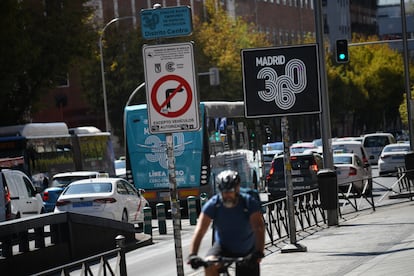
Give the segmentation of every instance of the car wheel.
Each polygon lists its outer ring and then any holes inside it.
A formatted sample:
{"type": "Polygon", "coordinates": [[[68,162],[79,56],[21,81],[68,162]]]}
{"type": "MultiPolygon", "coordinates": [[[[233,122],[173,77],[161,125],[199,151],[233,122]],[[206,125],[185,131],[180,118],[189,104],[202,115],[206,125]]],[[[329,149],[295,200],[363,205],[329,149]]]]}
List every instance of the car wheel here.
{"type": "Polygon", "coordinates": [[[122,216],[121,221],[124,222],[128,222],[128,215],[126,210],[124,210],[122,214],[122,216]]]}

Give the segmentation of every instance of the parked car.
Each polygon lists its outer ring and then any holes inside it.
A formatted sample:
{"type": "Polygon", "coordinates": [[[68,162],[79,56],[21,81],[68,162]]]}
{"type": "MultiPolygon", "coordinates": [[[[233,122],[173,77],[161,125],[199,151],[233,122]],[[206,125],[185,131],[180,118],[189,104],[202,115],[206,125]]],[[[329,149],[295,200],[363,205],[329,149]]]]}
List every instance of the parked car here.
{"type": "Polygon", "coordinates": [[[382,151],[379,158],[378,163],[378,171],[380,176],[388,175],[392,175],[397,171],[399,167],[405,167],[405,156],[410,150],[410,143],[396,143],[394,144],[390,144],[385,146],[382,151]]]}
{"type": "Polygon", "coordinates": [[[44,213],[44,209],[42,199],[38,189],[36,189],[28,176],[19,170],[1,169],[0,172],[0,196],[3,200],[0,200],[2,206],[1,211],[0,219],[7,220],[20,218],[34,215],[44,213]]]}
{"type": "Polygon", "coordinates": [[[366,170],[366,167],[364,163],[356,153],[334,153],[333,156],[333,161],[335,169],[337,176],[337,181],[340,191],[344,192],[351,191],[359,193],[363,191],[365,184],[367,184],[366,189],[366,194],[370,194],[372,190],[372,176],[370,172],[366,170]],[[352,184],[352,186],[349,185],[352,184]],[[348,189],[351,188],[351,190],[348,189]]]}
{"type": "Polygon", "coordinates": [[[142,224],[144,219],[143,208],[149,204],[138,190],[123,178],[92,178],[73,182],[68,185],[57,200],[54,212],[72,212],[102,217],[125,222],[136,223],[142,224]]]}
{"type": "Polygon", "coordinates": [[[74,172],[68,172],[55,174],[52,178],[48,188],[47,188],[42,192],[42,196],[44,205],[46,212],[53,212],[57,199],[67,185],[68,186],[71,182],[79,180],[91,178],[96,178],[105,176],[107,174],[94,171],[76,171],[74,172]]]}
{"type": "MultiPolygon", "coordinates": [[[[290,161],[292,169],[291,172],[291,176],[294,192],[294,193],[298,193],[317,188],[318,187],[317,176],[318,171],[323,168],[323,161],[321,155],[317,153],[310,153],[306,154],[297,154],[291,156],[290,161]]],[[[266,190],[269,195],[269,201],[275,200],[286,196],[285,174],[284,159],[284,155],[278,155],[273,158],[272,166],[269,173],[266,177],[266,190]]]]}
{"type": "Polygon", "coordinates": [[[364,135],[362,144],[368,154],[370,164],[377,164],[378,160],[383,148],[387,145],[389,144],[396,143],[396,141],[394,137],[391,133],[370,133],[372,134],[368,134],[364,135]]]}

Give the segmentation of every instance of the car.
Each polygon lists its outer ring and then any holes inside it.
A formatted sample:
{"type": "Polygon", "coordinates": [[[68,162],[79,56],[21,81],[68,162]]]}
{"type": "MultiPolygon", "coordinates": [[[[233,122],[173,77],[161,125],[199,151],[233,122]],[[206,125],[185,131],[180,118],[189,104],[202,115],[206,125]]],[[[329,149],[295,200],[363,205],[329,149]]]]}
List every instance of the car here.
{"type": "Polygon", "coordinates": [[[268,143],[262,146],[263,150],[263,157],[264,171],[264,175],[268,174],[271,167],[271,164],[275,155],[283,154],[284,148],[283,142],[275,142],[271,143],[268,143]]]}
{"type": "Polygon", "coordinates": [[[44,206],[46,212],[53,212],[54,208],[55,208],[55,204],[59,196],[62,192],[66,186],[68,186],[71,182],[84,179],[102,177],[108,175],[97,171],[75,171],[73,172],[68,172],[60,173],[53,175],[53,176],[48,188],[46,188],[42,193],[42,197],[44,206]]]}
{"type": "Polygon", "coordinates": [[[24,173],[18,170],[8,169],[0,169],[0,194],[2,205],[0,209],[2,213],[0,216],[0,220],[9,220],[31,216],[45,212],[39,189],[35,188],[29,177],[24,173]]]}
{"type": "Polygon", "coordinates": [[[391,133],[370,133],[372,134],[367,134],[363,136],[363,140],[362,144],[363,146],[366,150],[368,154],[370,164],[372,164],[376,165],[378,162],[379,157],[384,147],[389,144],[396,143],[396,141],[394,137],[391,133]]]}
{"type": "Polygon", "coordinates": [[[290,147],[290,152],[292,155],[297,154],[304,153],[305,151],[308,153],[314,152],[318,152],[318,147],[312,142],[296,142],[298,143],[293,143],[290,147]]]}
{"type": "Polygon", "coordinates": [[[411,151],[409,143],[396,143],[390,144],[385,146],[382,151],[379,158],[378,163],[378,172],[381,177],[387,175],[392,176],[397,172],[399,167],[405,167],[405,155],[411,151]]]}
{"type": "Polygon", "coordinates": [[[337,176],[337,181],[339,190],[343,192],[351,191],[356,192],[360,194],[363,190],[366,183],[366,194],[370,194],[372,190],[372,176],[370,172],[366,168],[364,163],[356,153],[333,153],[333,160],[334,166],[337,176]],[[349,185],[352,184],[352,186],[349,185]]]}
{"type": "Polygon", "coordinates": [[[337,141],[332,142],[332,150],[333,154],[342,153],[353,153],[357,154],[364,164],[366,170],[367,170],[368,174],[372,175],[372,167],[368,159],[368,154],[364,147],[363,147],[362,143],[356,140],[335,140],[337,141]]]}
{"type": "MultiPolygon", "coordinates": [[[[323,168],[323,160],[321,155],[317,153],[308,153],[304,154],[299,154],[291,155],[290,160],[292,169],[291,172],[291,178],[292,180],[294,193],[298,193],[318,188],[318,183],[317,174],[319,170],[323,168]]],[[[266,177],[266,190],[270,201],[282,198],[286,196],[285,174],[284,159],[284,155],[276,155],[273,160],[271,169],[266,177]]]]}
{"type": "Polygon", "coordinates": [[[148,202],[141,193],[142,191],[138,190],[123,178],[116,178],[106,177],[104,178],[94,178],[81,180],[70,183],[64,190],[59,197],[55,206],[54,212],[71,212],[101,217],[125,222],[142,224],[144,220],[144,215],[143,211],[144,207],[148,206],[148,202]]]}

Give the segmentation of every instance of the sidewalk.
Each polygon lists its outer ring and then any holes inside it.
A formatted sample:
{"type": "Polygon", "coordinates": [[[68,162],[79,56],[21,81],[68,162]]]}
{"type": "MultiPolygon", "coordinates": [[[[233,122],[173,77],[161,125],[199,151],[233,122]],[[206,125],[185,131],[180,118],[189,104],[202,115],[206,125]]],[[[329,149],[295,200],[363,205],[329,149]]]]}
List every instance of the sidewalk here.
{"type": "Polygon", "coordinates": [[[339,220],[339,226],[317,228],[298,234],[297,243],[307,248],[307,252],[301,252],[281,253],[281,249],[290,243],[289,239],[267,248],[265,257],[262,262],[261,269],[263,276],[278,275],[336,275],[345,275],[349,276],[358,275],[414,275],[414,201],[405,202],[377,208],[375,212],[368,210],[350,214],[339,220]]]}

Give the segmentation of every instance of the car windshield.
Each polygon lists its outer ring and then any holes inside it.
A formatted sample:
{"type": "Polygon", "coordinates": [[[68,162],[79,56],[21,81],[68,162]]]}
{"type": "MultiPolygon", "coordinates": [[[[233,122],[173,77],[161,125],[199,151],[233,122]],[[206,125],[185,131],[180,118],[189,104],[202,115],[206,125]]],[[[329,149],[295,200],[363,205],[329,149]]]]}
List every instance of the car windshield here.
{"type": "Polygon", "coordinates": [[[69,185],[71,183],[75,181],[85,179],[90,177],[88,176],[67,176],[63,177],[57,177],[53,179],[51,186],[54,187],[65,187],[69,185]]]}
{"type": "Polygon", "coordinates": [[[64,193],[66,195],[80,194],[95,193],[107,193],[112,191],[112,184],[110,183],[83,183],[81,184],[69,185],[64,193]]]}
{"type": "Polygon", "coordinates": [[[365,139],[364,146],[367,147],[383,147],[389,143],[388,137],[384,136],[373,136],[371,137],[366,137],[365,139]]]}
{"type": "Polygon", "coordinates": [[[350,156],[334,156],[333,159],[334,164],[352,164],[352,157],[350,156]]]}

